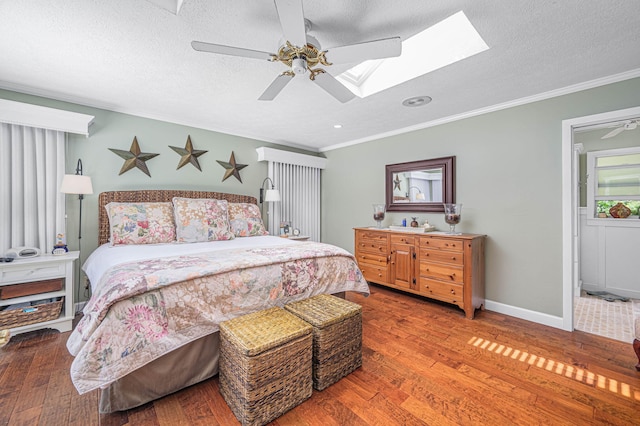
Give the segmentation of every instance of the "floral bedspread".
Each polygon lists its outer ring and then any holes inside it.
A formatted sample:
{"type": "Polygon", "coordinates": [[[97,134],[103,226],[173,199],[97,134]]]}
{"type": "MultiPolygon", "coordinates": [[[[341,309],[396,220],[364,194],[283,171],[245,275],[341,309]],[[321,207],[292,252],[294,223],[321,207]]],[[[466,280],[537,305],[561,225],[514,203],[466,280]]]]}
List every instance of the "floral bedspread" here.
{"type": "Polygon", "coordinates": [[[240,315],[306,298],[317,294],[355,291],[368,294],[370,290],[352,255],[343,249],[322,243],[303,242],[298,244],[266,248],[241,249],[184,256],[166,257],[116,265],[105,273],[97,291],[84,308],[84,315],[67,342],[68,349],[75,358],[71,367],[71,376],[74,384],[80,394],[103,387],[171,351],[181,346],[218,330],[219,323],[240,315]]]}

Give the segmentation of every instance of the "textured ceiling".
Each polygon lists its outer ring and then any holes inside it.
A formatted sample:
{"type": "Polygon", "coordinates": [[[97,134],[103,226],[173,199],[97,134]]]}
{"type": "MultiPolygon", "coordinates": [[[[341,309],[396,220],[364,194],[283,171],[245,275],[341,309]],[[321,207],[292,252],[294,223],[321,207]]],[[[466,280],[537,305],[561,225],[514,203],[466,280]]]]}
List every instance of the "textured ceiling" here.
{"type": "MultiPolygon", "coordinates": [[[[269,0],[185,0],[177,15],[146,0],[0,0],[0,87],[53,98],[313,150],[322,150],[422,127],[477,110],[625,72],[628,77],[640,75],[640,10],[637,0],[612,1],[590,0],[513,0],[496,2],[484,0],[349,0],[303,0],[305,17],[313,23],[310,33],[326,48],[399,35],[403,40],[462,10],[489,46],[490,50],[369,97],[342,104],[305,78],[294,78],[273,102],[256,100],[283,68],[281,64],[193,51],[189,42],[196,40],[272,52],[279,46],[281,31],[274,3],[269,0]],[[434,98],[430,104],[417,108],[402,107],[403,99],[424,94],[434,98]]],[[[330,67],[328,71],[336,75],[355,64],[330,67]]]]}

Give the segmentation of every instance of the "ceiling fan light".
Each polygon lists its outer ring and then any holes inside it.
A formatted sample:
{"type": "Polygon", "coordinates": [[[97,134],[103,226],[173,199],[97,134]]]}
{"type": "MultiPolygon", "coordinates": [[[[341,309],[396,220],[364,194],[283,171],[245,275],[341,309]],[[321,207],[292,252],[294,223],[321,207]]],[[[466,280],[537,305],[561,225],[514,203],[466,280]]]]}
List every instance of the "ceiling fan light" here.
{"type": "Polygon", "coordinates": [[[306,73],[307,69],[307,64],[306,59],[302,57],[298,57],[298,58],[293,59],[291,68],[293,72],[297,75],[301,75],[306,73]]]}

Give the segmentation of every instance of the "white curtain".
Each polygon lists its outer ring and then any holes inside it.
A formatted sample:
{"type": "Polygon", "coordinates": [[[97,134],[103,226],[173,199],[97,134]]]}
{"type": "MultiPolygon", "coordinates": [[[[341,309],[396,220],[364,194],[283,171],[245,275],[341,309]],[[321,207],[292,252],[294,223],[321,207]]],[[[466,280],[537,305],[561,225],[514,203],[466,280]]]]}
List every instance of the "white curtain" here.
{"type": "Polygon", "coordinates": [[[65,226],[64,216],[65,212],[64,195],[59,190],[64,173],[66,136],[64,132],[0,123],[0,255],[4,255],[8,248],[22,246],[37,247],[44,253],[51,251],[55,242],[56,234],[64,232],[65,226]]]}
{"type": "Polygon", "coordinates": [[[268,162],[268,176],[273,180],[275,188],[279,190],[281,198],[280,202],[268,203],[269,219],[269,230],[274,235],[278,235],[281,220],[290,222],[292,227],[299,229],[301,234],[309,236],[311,241],[320,241],[320,213],[321,209],[320,200],[320,182],[321,168],[276,162],[268,162]]]}

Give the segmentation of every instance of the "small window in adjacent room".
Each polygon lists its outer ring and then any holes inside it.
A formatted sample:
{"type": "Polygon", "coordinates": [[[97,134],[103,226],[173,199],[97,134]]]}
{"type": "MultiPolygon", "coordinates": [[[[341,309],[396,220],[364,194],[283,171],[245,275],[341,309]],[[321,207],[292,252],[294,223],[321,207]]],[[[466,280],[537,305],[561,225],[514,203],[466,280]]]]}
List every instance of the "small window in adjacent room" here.
{"type": "Polygon", "coordinates": [[[630,216],[638,217],[640,205],[640,147],[587,152],[588,185],[587,210],[594,218],[607,218],[611,217],[609,210],[620,202],[631,210],[630,216]]]}

